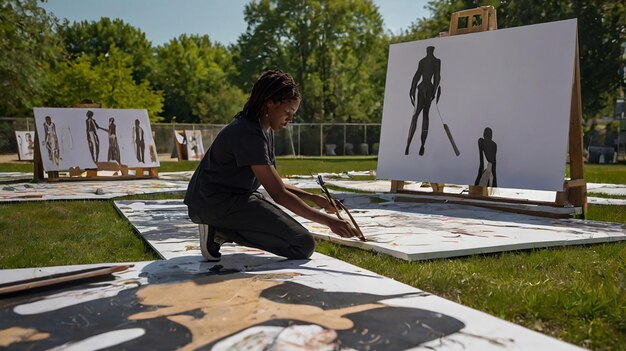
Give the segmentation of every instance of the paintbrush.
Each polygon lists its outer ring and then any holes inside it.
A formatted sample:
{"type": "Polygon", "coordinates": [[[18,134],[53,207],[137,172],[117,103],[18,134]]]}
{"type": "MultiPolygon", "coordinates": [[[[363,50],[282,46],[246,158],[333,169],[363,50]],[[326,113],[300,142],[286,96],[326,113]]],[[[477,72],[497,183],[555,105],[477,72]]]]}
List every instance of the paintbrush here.
{"type": "Polygon", "coordinates": [[[350,219],[352,223],[357,231],[358,235],[357,236],[359,240],[365,242],[366,240],[360,228],[355,220],[343,203],[334,199],[326,187],[322,176],[318,174],[317,178],[317,182],[321,187],[324,194],[329,202],[333,207],[338,218],[343,220],[336,205],[339,205],[340,209],[344,210],[350,219]]]}

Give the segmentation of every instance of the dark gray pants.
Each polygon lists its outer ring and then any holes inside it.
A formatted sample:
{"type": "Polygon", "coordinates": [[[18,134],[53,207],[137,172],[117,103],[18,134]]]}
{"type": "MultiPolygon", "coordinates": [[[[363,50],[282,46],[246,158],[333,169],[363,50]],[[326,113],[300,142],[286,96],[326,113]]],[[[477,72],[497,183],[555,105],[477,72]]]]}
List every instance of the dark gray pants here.
{"type": "Polygon", "coordinates": [[[189,216],[194,223],[206,224],[215,227],[218,235],[223,237],[228,241],[232,241],[238,244],[268,251],[277,255],[293,259],[305,259],[311,256],[315,247],[315,242],[310,232],[294,219],[274,204],[266,199],[262,194],[256,192],[251,194],[215,194],[207,202],[207,207],[202,209],[188,208],[189,216]]]}

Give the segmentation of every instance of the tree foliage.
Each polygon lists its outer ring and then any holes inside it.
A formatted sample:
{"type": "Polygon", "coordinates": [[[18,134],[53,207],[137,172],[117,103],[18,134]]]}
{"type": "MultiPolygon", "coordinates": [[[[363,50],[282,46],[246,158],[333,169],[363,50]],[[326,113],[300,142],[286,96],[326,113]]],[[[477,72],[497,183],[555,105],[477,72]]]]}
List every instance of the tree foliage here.
{"type": "Polygon", "coordinates": [[[451,13],[460,10],[490,4],[497,8],[499,29],[578,17],[583,106],[585,117],[592,117],[611,108],[620,83],[626,84],[618,72],[625,66],[621,45],[626,41],[626,2],[611,0],[430,0],[426,6],[433,16],[418,19],[398,35],[387,35],[383,30],[382,18],[372,0],[251,0],[243,11],[248,28],[229,49],[211,41],[208,36],[184,35],[154,49],[142,31],[118,19],[103,18],[97,21],[66,22],[60,25],[39,6],[37,0],[0,0],[0,115],[30,115],[32,107],[46,105],[69,106],[88,98],[107,107],[128,107],[147,108],[153,120],[161,113],[168,122],[175,115],[179,121],[190,122],[225,123],[240,110],[253,83],[264,70],[278,68],[291,73],[301,87],[303,98],[298,116],[303,122],[377,122],[381,120],[389,43],[431,38],[448,29],[451,13]]]}
{"type": "Polygon", "coordinates": [[[103,108],[111,108],[146,109],[152,123],[163,119],[159,117],[163,104],[163,92],[153,90],[147,80],[137,83],[133,80],[132,71],[132,56],[118,50],[113,45],[108,53],[99,55],[94,61],[88,54],[82,54],[74,60],[65,62],[61,64],[55,76],[55,94],[48,106],[67,107],[73,106],[84,100],[89,100],[101,104],[103,108]]]}
{"type": "Polygon", "coordinates": [[[56,21],[51,17],[38,5],[36,0],[1,0],[0,5],[0,116],[19,116],[32,115],[32,107],[43,105],[46,98],[51,92],[51,86],[50,73],[58,57],[58,40],[53,31],[56,21]]]}
{"type": "Polygon", "coordinates": [[[234,68],[230,54],[221,44],[213,44],[208,36],[182,35],[157,48],[154,72],[151,76],[151,80],[154,85],[165,92],[165,108],[164,115],[167,121],[176,116],[178,122],[226,123],[242,108],[247,96],[240,89],[229,82],[229,76],[234,68]]]}
{"type": "Polygon", "coordinates": [[[377,80],[385,66],[377,53],[384,49],[382,19],[377,9],[370,0],[343,1],[339,0],[311,0],[307,1],[269,0],[251,1],[244,10],[244,17],[248,24],[246,32],[240,36],[237,47],[236,60],[239,84],[247,91],[262,71],[272,68],[279,68],[292,73],[304,95],[299,114],[304,121],[360,121],[379,120],[382,103],[382,87],[377,80]]]}
{"type": "Polygon", "coordinates": [[[153,50],[151,42],[146,39],[145,34],[141,30],[126,23],[120,19],[112,20],[103,16],[99,21],[92,21],[70,22],[65,20],[58,31],[63,40],[65,50],[74,59],[87,54],[94,64],[101,55],[106,55],[114,47],[118,50],[127,54],[131,57],[131,64],[133,77],[138,83],[145,79],[150,72],[152,64],[152,54],[153,50]]]}
{"type": "Polygon", "coordinates": [[[583,110],[585,117],[596,116],[603,108],[611,107],[623,79],[618,73],[625,63],[623,59],[621,46],[626,40],[626,6],[624,2],[609,0],[504,0],[500,1],[445,0],[441,1],[430,1],[427,6],[433,17],[416,20],[404,33],[392,39],[395,42],[436,37],[439,32],[448,30],[451,13],[461,10],[486,5],[497,7],[498,28],[507,28],[574,18],[578,19],[579,58],[580,62],[583,110]]]}

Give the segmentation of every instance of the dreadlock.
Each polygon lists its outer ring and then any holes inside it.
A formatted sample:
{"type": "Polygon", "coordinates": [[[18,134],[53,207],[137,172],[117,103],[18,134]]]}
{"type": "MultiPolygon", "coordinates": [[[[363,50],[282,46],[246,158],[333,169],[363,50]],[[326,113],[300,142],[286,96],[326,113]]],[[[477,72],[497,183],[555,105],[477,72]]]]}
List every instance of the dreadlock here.
{"type": "Polygon", "coordinates": [[[264,104],[269,101],[280,103],[297,99],[301,97],[299,89],[297,85],[289,73],[278,70],[269,70],[262,74],[255,83],[250,96],[243,108],[235,117],[242,116],[247,116],[251,118],[259,118],[263,112],[264,104]]]}

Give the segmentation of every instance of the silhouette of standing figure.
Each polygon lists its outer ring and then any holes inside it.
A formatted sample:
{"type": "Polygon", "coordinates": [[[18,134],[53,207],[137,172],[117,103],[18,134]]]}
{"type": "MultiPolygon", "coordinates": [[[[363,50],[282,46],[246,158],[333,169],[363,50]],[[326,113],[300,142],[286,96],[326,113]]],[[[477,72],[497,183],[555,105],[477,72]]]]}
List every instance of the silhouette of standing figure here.
{"type": "Polygon", "coordinates": [[[409,96],[412,104],[414,108],[405,151],[405,155],[409,155],[409,148],[416,129],[417,120],[420,113],[422,113],[422,117],[421,146],[419,151],[419,155],[423,155],[425,142],[428,134],[429,120],[429,112],[432,100],[434,99],[440,82],[440,76],[441,60],[434,56],[434,47],[430,45],[427,49],[427,55],[419,61],[417,70],[412,80],[409,96]]]}
{"type": "Polygon", "coordinates": [[[32,156],[34,151],[34,143],[32,137],[30,133],[27,133],[26,135],[27,149],[26,155],[28,156],[32,156]]]}
{"type": "Polygon", "coordinates": [[[120,151],[116,131],[116,126],[115,121],[112,116],[109,120],[109,129],[99,128],[108,132],[108,138],[109,144],[107,157],[107,161],[115,160],[119,164],[121,164],[120,159],[120,151]]]}
{"type": "Polygon", "coordinates": [[[99,138],[97,134],[97,129],[101,129],[93,118],[93,111],[87,111],[86,116],[87,117],[86,122],[86,133],[87,137],[88,145],[93,162],[96,163],[98,162],[99,154],[99,138]]]}
{"type": "Polygon", "coordinates": [[[477,178],[476,179],[474,185],[497,187],[496,162],[497,144],[492,139],[492,129],[488,127],[484,129],[483,138],[478,139],[479,158],[480,162],[477,178]],[[484,166],[484,159],[487,159],[487,167],[484,166]]]}
{"type": "Polygon", "coordinates": [[[48,152],[49,160],[59,166],[60,155],[58,139],[56,131],[56,126],[52,121],[50,116],[46,116],[44,124],[44,145],[48,152]]]}
{"type": "Polygon", "coordinates": [[[138,162],[144,163],[145,144],[144,137],[144,133],[143,128],[140,127],[140,122],[137,118],[135,121],[135,125],[133,128],[133,137],[135,144],[136,155],[138,162]]]}
{"type": "Polygon", "coordinates": [[[191,141],[190,143],[191,149],[194,153],[194,158],[198,159],[200,155],[198,149],[198,144],[197,140],[195,136],[193,136],[191,137],[191,141]]]}

